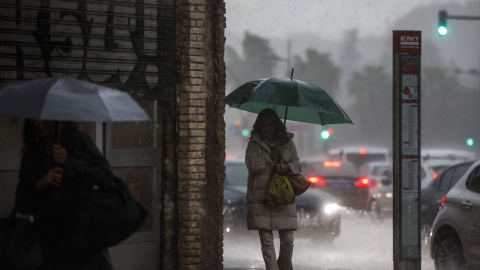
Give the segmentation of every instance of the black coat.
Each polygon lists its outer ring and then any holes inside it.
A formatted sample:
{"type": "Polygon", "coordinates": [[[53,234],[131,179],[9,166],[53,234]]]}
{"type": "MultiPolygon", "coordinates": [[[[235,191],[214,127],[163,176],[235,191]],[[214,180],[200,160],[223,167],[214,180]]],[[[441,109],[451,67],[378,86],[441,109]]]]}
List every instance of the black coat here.
{"type": "Polygon", "coordinates": [[[78,250],[69,246],[68,241],[73,232],[69,223],[72,204],[70,198],[75,191],[93,185],[111,185],[113,181],[113,175],[109,163],[103,156],[89,136],[81,132],[76,131],[63,138],[60,143],[66,150],[69,157],[63,166],[64,171],[60,187],[46,186],[39,194],[35,193],[36,184],[50,169],[56,166],[51,154],[47,155],[43,141],[39,140],[28,148],[22,158],[19,176],[20,181],[17,187],[16,196],[16,207],[19,212],[25,214],[33,214],[41,232],[41,238],[46,260],[46,270],[107,270],[112,269],[108,251],[103,249],[91,250],[78,250]]]}

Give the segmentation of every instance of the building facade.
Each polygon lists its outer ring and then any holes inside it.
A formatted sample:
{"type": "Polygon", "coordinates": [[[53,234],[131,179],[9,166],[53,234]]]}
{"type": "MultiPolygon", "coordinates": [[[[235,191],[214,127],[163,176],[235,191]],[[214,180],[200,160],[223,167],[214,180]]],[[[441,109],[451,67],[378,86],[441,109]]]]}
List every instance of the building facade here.
{"type": "MultiPolygon", "coordinates": [[[[56,76],[68,76],[127,91],[150,115],[152,122],[80,123],[80,128],[92,137],[108,159],[115,173],[125,180],[138,200],[149,210],[149,217],[139,230],[122,244],[109,249],[116,269],[222,269],[223,232],[222,213],[225,148],[225,125],[223,117],[225,109],[225,72],[224,53],[225,5],[223,0],[20,0],[7,0],[0,2],[0,82],[6,82],[56,76]]],[[[2,115],[0,121],[0,216],[8,216],[13,206],[19,164],[20,136],[23,119],[2,115]]]]}

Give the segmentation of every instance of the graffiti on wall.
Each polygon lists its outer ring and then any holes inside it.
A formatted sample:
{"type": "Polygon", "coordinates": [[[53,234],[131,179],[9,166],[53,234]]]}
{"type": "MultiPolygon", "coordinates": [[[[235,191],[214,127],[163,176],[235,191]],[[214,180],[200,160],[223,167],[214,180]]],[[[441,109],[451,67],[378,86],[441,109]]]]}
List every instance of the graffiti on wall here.
{"type": "Polygon", "coordinates": [[[173,2],[169,4],[159,0],[102,1],[68,0],[8,0],[10,4],[2,4],[2,8],[11,7],[10,17],[0,23],[0,33],[5,37],[5,41],[0,42],[0,47],[5,47],[5,61],[0,62],[0,68],[11,72],[0,72],[0,80],[16,80],[52,76],[66,75],[93,82],[110,85],[131,92],[134,85],[136,96],[148,94],[148,92],[168,91],[175,85],[175,11],[173,2]]]}

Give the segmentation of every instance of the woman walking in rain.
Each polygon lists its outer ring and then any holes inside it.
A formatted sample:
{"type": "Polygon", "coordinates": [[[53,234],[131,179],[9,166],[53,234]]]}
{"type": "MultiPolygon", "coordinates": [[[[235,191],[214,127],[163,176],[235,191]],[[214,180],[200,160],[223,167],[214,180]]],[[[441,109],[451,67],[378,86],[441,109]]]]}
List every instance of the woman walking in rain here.
{"type": "Polygon", "coordinates": [[[251,132],[246,151],[245,162],[249,172],[248,180],[247,201],[247,226],[249,230],[258,230],[260,238],[262,252],[265,264],[267,270],[293,270],[292,259],[294,240],[294,232],[297,228],[297,216],[295,204],[272,206],[265,204],[264,199],[265,190],[270,179],[274,166],[276,172],[283,174],[288,172],[297,173],[301,173],[301,167],[294,142],[292,133],[287,133],[285,127],[275,111],[271,109],[264,109],[258,115],[251,132]],[[274,238],[273,231],[279,231],[280,247],[279,256],[277,261],[274,245],[274,238]],[[279,158],[283,160],[285,164],[278,164],[279,158]],[[285,132],[284,136],[281,135],[285,132]]]}
{"type": "Polygon", "coordinates": [[[16,208],[20,213],[33,215],[39,229],[45,265],[42,269],[51,270],[113,270],[107,250],[101,247],[90,249],[77,249],[72,241],[75,225],[69,215],[73,212],[69,198],[76,189],[80,189],[86,186],[85,182],[90,182],[99,185],[107,185],[113,182],[113,174],[109,165],[88,135],[77,130],[75,124],[70,122],[62,123],[60,143],[57,139],[58,122],[50,121],[42,121],[26,119],[23,131],[23,141],[21,166],[19,174],[20,181],[17,187],[16,196],[16,208]]]}

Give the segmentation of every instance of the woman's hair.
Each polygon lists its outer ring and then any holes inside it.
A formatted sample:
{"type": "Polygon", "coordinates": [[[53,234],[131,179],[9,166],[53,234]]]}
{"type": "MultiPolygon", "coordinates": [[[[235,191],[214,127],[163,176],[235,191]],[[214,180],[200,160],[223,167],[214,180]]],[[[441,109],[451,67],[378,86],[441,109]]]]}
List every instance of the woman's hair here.
{"type": "MultiPolygon", "coordinates": [[[[22,146],[20,154],[23,154],[38,140],[36,132],[32,122],[30,119],[25,119],[23,127],[22,138],[22,146]]],[[[74,122],[61,122],[61,137],[64,138],[71,135],[73,133],[78,130],[78,125],[74,122]]],[[[57,138],[58,134],[58,130],[59,122],[55,121],[55,128],[54,137],[57,138]]]]}
{"type": "Polygon", "coordinates": [[[287,134],[287,129],[284,125],[282,121],[274,110],[269,108],[265,108],[267,109],[264,109],[259,113],[255,122],[252,129],[250,138],[254,136],[261,136],[261,124],[259,120],[261,119],[268,118],[272,120],[274,124],[275,128],[275,135],[277,139],[281,139],[282,137],[282,133],[285,132],[283,136],[283,143],[289,142],[289,138],[287,134]]]}

